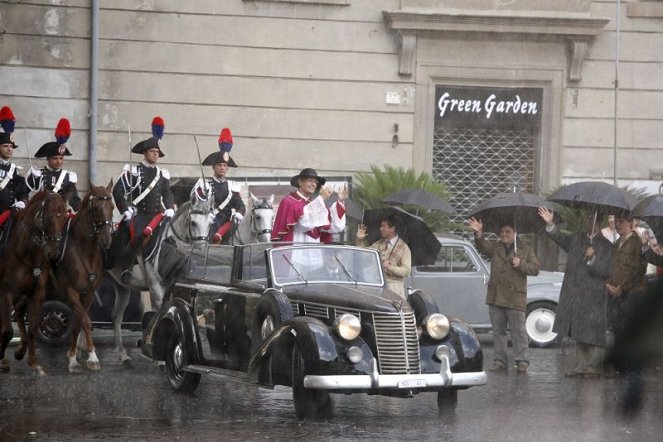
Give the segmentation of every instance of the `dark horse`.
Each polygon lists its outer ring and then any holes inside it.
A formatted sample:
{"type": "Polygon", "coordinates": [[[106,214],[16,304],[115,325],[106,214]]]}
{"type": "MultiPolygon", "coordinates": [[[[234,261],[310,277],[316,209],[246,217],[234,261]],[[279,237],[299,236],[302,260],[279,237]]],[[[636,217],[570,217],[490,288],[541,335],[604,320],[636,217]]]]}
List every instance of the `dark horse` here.
{"type": "Polygon", "coordinates": [[[0,326],[1,330],[0,371],[10,371],[9,359],[5,357],[5,352],[13,334],[11,319],[11,311],[13,306],[20,333],[20,342],[15,352],[16,359],[20,360],[25,356],[26,348],[29,353],[29,364],[37,376],[45,376],[44,372],[37,360],[35,348],[35,337],[37,332],[39,313],[46,294],[46,285],[50,268],[50,261],[58,256],[61,236],[66,217],[66,208],[65,199],[57,193],[42,191],[33,196],[24,210],[17,214],[16,227],[13,231],[4,256],[0,264],[0,326]],[[26,313],[30,330],[26,330],[25,319],[26,313]]]}
{"type": "Polygon", "coordinates": [[[88,354],[86,365],[88,369],[97,371],[101,369],[92,338],[92,326],[88,311],[105,273],[103,258],[104,250],[110,247],[113,211],[112,192],[112,179],[106,187],[90,185],[90,190],[82,201],[75,218],[71,220],[65,242],[61,260],[55,268],[53,285],[57,292],[65,294],[76,318],[67,355],[69,359],[69,371],[73,373],[81,371],[81,367],[76,358],[77,350],[77,342],[81,328],[85,341],[85,349],[88,354]]]}

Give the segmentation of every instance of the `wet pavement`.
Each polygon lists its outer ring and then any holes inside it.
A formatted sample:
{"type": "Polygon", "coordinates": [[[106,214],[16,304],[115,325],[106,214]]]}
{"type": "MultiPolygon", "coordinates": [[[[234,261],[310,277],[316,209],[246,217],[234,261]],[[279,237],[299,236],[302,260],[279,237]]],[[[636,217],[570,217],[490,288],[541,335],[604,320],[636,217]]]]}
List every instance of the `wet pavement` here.
{"type": "MultiPolygon", "coordinates": [[[[72,375],[67,372],[66,350],[40,348],[39,354],[48,378],[34,378],[26,362],[12,361],[12,372],[0,374],[0,441],[15,441],[192,440],[384,440],[517,441],[521,440],[660,441],[663,425],[663,371],[651,368],[646,374],[646,396],[642,410],[632,418],[622,418],[618,407],[623,381],[611,379],[568,379],[562,374],[573,367],[574,346],[554,349],[530,349],[530,373],[519,376],[513,368],[506,374],[489,374],[488,385],[461,391],[455,416],[438,416],[435,394],[421,394],[411,399],[401,399],[362,395],[334,395],[334,416],[326,420],[302,421],[295,418],[290,388],[262,389],[234,381],[220,381],[204,377],[195,395],[173,394],[165,377],[154,364],[141,356],[135,346],[138,335],[134,333],[124,341],[127,347],[133,347],[134,369],[124,368],[113,353],[111,336],[96,337],[102,372],[72,375]]],[[[485,366],[491,361],[492,351],[489,338],[484,338],[485,366]]]]}

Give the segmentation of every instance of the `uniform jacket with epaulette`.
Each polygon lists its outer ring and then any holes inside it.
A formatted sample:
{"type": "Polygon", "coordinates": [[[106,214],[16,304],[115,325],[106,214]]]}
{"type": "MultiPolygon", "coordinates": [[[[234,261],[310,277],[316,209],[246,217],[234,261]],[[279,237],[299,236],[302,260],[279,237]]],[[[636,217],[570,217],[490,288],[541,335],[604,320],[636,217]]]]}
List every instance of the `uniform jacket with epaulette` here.
{"type": "Polygon", "coordinates": [[[38,191],[45,190],[57,193],[63,196],[70,194],[68,202],[72,209],[77,211],[80,204],[81,200],[76,187],[77,179],[77,173],[63,169],[55,170],[46,166],[39,170],[31,169],[26,178],[26,184],[31,191],[38,191]]]}
{"type": "Polygon", "coordinates": [[[28,199],[29,191],[25,183],[25,178],[20,175],[18,166],[15,165],[10,162],[4,164],[0,164],[0,213],[1,213],[12,207],[15,202],[20,201],[27,203],[28,199]]]}
{"type": "Polygon", "coordinates": [[[233,181],[227,180],[220,181],[213,178],[207,182],[212,188],[212,193],[214,196],[214,212],[218,211],[216,218],[222,218],[223,223],[229,220],[233,209],[243,215],[247,212],[239,192],[239,185],[233,181]]]}
{"type": "Polygon", "coordinates": [[[122,213],[126,211],[129,206],[134,206],[139,213],[155,214],[163,212],[164,208],[169,209],[174,209],[174,198],[169,185],[170,174],[167,170],[156,166],[148,166],[141,162],[137,165],[132,167],[129,173],[129,165],[125,165],[123,172],[113,189],[113,195],[118,210],[122,213]],[[145,197],[138,201],[139,196],[150,186],[153,187],[145,197]],[[159,173],[158,178],[155,183],[155,178],[159,173]]]}

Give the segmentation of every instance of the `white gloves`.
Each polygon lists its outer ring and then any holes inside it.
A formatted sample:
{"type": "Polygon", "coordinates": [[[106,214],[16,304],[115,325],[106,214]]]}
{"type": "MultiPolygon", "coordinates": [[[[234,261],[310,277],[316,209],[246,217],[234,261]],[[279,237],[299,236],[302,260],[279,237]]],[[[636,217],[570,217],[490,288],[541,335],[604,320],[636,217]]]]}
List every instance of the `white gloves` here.
{"type": "Polygon", "coordinates": [[[244,218],[242,214],[238,212],[235,212],[232,216],[233,221],[240,223],[243,219],[244,218]]]}
{"type": "Polygon", "coordinates": [[[37,169],[32,166],[31,166],[26,176],[28,175],[32,175],[36,177],[40,177],[42,175],[42,171],[39,169],[37,169]]]}
{"type": "Polygon", "coordinates": [[[170,208],[166,209],[163,214],[165,215],[164,216],[168,218],[172,218],[174,215],[174,210],[170,208]]]}
{"type": "Polygon", "coordinates": [[[137,210],[133,207],[129,207],[123,214],[125,221],[130,221],[135,213],[136,211],[137,210]]]}
{"type": "Polygon", "coordinates": [[[17,210],[21,210],[25,208],[26,206],[25,202],[18,200],[20,201],[16,201],[13,205],[13,207],[17,209],[17,210]]]}

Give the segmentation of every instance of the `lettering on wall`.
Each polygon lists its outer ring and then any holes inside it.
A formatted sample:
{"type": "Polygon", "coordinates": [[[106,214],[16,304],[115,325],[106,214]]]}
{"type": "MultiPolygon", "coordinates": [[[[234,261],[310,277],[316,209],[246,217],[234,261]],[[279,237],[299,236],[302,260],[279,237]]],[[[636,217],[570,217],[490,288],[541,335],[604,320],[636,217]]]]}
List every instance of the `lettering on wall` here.
{"type": "Polygon", "coordinates": [[[441,85],[436,87],[435,114],[436,125],[441,126],[539,126],[543,94],[542,89],[528,88],[518,88],[454,87],[441,85]]]}

